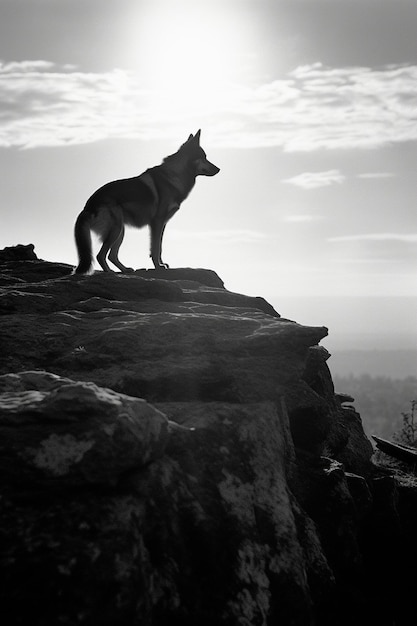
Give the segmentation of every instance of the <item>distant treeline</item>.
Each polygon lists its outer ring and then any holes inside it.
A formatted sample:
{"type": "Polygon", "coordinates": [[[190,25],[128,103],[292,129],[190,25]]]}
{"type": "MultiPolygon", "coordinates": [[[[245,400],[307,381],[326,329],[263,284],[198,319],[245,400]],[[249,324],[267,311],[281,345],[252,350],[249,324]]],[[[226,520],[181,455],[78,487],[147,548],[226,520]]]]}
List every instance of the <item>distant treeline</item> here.
{"type": "Polygon", "coordinates": [[[417,376],[417,350],[413,349],[383,350],[336,350],[329,349],[332,355],[328,364],[333,375],[343,377],[352,376],[360,376],[363,374],[368,374],[372,376],[393,378],[397,379],[417,376]]]}
{"type": "Polygon", "coordinates": [[[372,434],[386,438],[392,438],[393,433],[402,429],[403,419],[402,413],[410,412],[412,400],[417,400],[417,378],[412,376],[402,379],[395,379],[383,376],[374,377],[364,374],[360,376],[333,376],[336,393],[345,393],[351,395],[355,400],[353,404],[361,416],[364,428],[368,436],[372,434]]]}

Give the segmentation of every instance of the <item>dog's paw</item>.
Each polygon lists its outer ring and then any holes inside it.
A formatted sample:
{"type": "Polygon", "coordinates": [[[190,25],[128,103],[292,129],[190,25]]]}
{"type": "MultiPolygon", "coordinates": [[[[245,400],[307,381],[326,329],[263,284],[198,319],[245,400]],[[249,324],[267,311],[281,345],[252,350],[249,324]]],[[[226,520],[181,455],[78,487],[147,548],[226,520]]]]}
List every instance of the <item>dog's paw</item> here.
{"type": "Polygon", "coordinates": [[[121,272],[125,274],[132,273],[135,271],[134,269],[129,267],[125,267],[123,271],[121,272]]]}

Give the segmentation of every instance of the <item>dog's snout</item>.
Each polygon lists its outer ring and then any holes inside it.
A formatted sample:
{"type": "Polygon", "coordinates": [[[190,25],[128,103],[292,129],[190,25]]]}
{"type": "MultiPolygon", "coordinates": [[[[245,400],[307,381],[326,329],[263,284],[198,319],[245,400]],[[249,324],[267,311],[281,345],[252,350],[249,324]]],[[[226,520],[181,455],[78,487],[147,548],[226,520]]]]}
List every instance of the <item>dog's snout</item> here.
{"type": "Polygon", "coordinates": [[[213,164],[209,162],[208,161],[209,171],[209,175],[213,176],[220,172],[220,168],[213,164]]]}

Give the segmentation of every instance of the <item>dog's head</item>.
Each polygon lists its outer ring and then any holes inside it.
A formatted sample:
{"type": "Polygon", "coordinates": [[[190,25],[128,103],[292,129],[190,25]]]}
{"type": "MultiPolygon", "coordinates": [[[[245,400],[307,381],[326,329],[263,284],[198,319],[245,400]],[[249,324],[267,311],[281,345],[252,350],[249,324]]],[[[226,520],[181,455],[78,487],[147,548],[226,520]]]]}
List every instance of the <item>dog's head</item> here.
{"type": "Polygon", "coordinates": [[[200,140],[201,130],[198,130],[195,135],[191,134],[186,142],[183,144],[182,149],[186,150],[189,157],[195,166],[196,175],[213,176],[217,174],[220,170],[220,169],[208,160],[205,152],[200,145],[200,140]]]}

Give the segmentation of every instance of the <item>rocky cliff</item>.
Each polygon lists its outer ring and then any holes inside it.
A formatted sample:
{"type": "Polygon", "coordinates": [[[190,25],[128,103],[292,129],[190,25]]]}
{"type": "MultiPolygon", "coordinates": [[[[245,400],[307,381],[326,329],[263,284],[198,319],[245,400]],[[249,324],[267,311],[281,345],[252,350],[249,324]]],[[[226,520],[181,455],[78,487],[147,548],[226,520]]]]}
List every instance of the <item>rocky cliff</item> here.
{"type": "Polygon", "coordinates": [[[1,374],[0,378],[2,611],[10,625],[167,626],[213,626],[405,624],[415,578],[412,559],[413,489],[399,502],[398,480],[378,469],[371,461],[373,449],[348,398],[335,393],[327,362],[329,355],[320,344],[328,329],[303,326],[281,316],[263,299],[228,292],[215,272],[203,270],[138,271],[128,275],[96,273],[91,276],[73,276],[71,266],[39,260],[30,245],[0,251],[1,374]],[[412,558],[403,558],[404,547],[412,558]]]}

